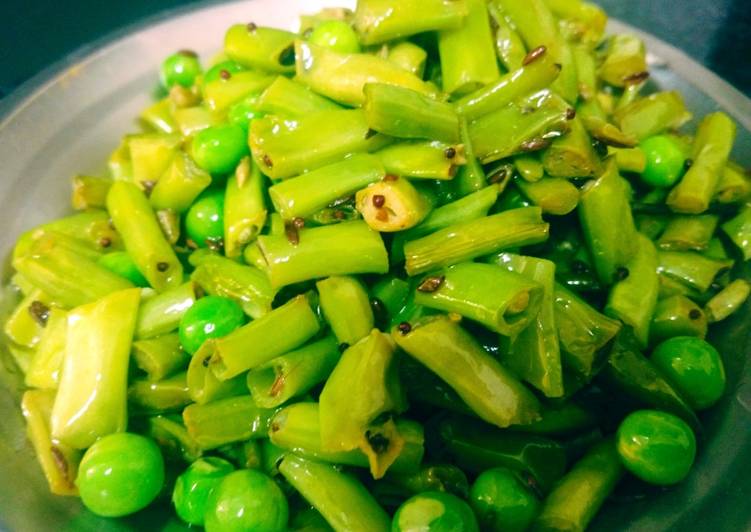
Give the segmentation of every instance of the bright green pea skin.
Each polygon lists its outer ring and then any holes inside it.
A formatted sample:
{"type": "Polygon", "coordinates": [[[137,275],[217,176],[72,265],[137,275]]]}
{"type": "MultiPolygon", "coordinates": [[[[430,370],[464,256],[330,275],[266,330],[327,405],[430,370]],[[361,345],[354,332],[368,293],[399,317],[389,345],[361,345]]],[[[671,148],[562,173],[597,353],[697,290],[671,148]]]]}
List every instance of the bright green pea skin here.
{"type": "Polygon", "coordinates": [[[245,129],[235,124],[224,124],[206,128],[196,133],[191,146],[191,155],[198,166],[212,174],[225,174],[234,170],[242,158],[249,153],[245,129]]]}
{"type": "Polygon", "coordinates": [[[623,464],[631,473],[648,483],[659,485],[671,485],[679,482],[687,476],[694,462],[696,451],[696,438],[690,427],[681,419],[669,413],[653,410],[640,410],[631,413],[622,421],[617,431],[616,440],[617,449],[623,464]]]}
{"type": "Polygon", "coordinates": [[[511,471],[505,468],[494,468],[484,472],[478,476],[471,488],[469,502],[478,518],[482,529],[491,532],[520,532],[526,530],[538,514],[541,504],[537,497],[529,491],[511,471]]]}
{"type": "Polygon", "coordinates": [[[223,219],[224,207],[224,190],[213,188],[203,192],[191,206],[185,217],[185,227],[187,236],[199,247],[209,247],[210,244],[220,242],[224,234],[224,223],[223,219]]]}
{"type": "Polygon", "coordinates": [[[726,377],[723,362],[717,350],[709,343],[699,337],[680,336],[668,339],[659,344],[654,350],[651,357],[653,362],[670,382],[689,402],[694,409],[701,410],[711,407],[720,399],[725,389],[726,377]]]}
{"type": "Polygon", "coordinates": [[[151,439],[135,434],[122,432],[108,435],[98,440],[86,451],[80,464],[76,483],[83,503],[89,510],[98,515],[108,517],[118,517],[133,513],[146,507],[156,498],[163,486],[165,477],[164,461],[159,449],[151,439]]]}
{"type": "Polygon", "coordinates": [[[142,287],[148,287],[149,283],[143,275],[138,269],[135,263],[128,253],[124,251],[114,251],[102,256],[98,261],[99,265],[131,281],[135,286],[142,287]]]}
{"type": "Polygon", "coordinates": [[[182,317],[179,326],[179,341],[187,353],[194,354],[206,340],[212,338],[222,338],[244,324],[245,316],[240,306],[234,300],[218,296],[208,296],[197,300],[182,317]]]}
{"type": "Polygon", "coordinates": [[[227,60],[219,63],[210,68],[203,76],[203,83],[206,84],[219,78],[223,70],[228,72],[229,74],[233,74],[247,70],[243,66],[231,60],[227,60]]]}
{"type": "Polygon", "coordinates": [[[279,487],[270,477],[256,470],[245,469],[233,472],[226,476],[210,496],[205,517],[205,527],[207,532],[241,532],[245,531],[274,532],[286,530],[289,513],[287,500],[279,487]]]}
{"type": "Polygon", "coordinates": [[[479,528],[476,517],[468,504],[454,495],[435,491],[427,491],[414,496],[407,500],[397,509],[392,522],[392,532],[478,532],[479,528]]]}
{"type": "Polygon", "coordinates": [[[201,73],[201,68],[200,63],[196,54],[189,51],[181,51],[167,57],[162,64],[160,72],[160,81],[163,87],[168,90],[175,85],[180,85],[187,88],[193,85],[197,76],[201,73]]]}
{"type": "Polygon", "coordinates": [[[356,33],[352,27],[344,21],[336,20],[329,20],[321,23],[314,29],[309,38],[309,42],[317,45],[327,47],[339,53],[360,53],[361,49],[359,41],[356,33]]]}
{"type": "Polygon", "coordinates": [[[247,133],[251,120],[262,117],[266,114],[261,112],[257,109],[257,104],[260,94],[252,94],[239,102],[231,106],[227,115],[228,121],[233,124],[238,125],[244,129],[247,133]]]}
{"type": "Polygon", "coordinates": [[[639,146],[646,155],[646,166],[641,176],[643,181],[650,186],[661,188],[670,187],[676,183],[684,171],[686,158],[683,152],[676,142],[668,136],[660,135],[645,139],[639,146]]]}
{"type": "Polygon", "coordinates": [[[234,466],[226,460],[216,457],[206,457],[195,460],[176,480],[172,495],[172,502],[179,517],[188,524],[203,526],[204,518],[208,501],[214,490],[228,474],[234,471],[234,466]]]}

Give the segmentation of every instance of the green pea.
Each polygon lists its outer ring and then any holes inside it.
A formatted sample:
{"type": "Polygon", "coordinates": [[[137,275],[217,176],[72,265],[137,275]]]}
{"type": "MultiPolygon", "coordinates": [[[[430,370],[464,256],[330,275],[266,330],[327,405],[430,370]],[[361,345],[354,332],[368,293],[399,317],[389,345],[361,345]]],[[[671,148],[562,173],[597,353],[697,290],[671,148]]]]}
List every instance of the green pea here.
{"type": "Polygon", "coordinates": [[[201,72],[201,67],[197,56],[194,52],[188,51],[181,51],[167,57],[162,64],[160,74],[160,80],[162,85],[165,89],[169,89],[175,85],[180,85],[184,87],[191,87],[194,83],[196,78],[201,72]]]}
{"type": "Polygon", "coordinates": [[[257,104],[260,94],[253,94],[232,105],[229,109],[227,117],[230,123],[240,126],[247,132],[251,120],[264,116],[265,113],[258,110],[257,104]]]}
{"type": "Polygon", "coordinates": [[[678,483],[687,476],[693,464],[696,451],[696,440],[691,428],[681,419],[671,414],[654,410],[640,410],[632,413],[624,419],[618,429],[616,437],[617,449],[624,466],[637,477],[649,483],[660,485],[668,485],[678,483]]]}
{"type": "Polygon", "coordinates": [[[208,247],[221,242],[224,234],[224,192],[220,189],[209,189],[202,193],[189,209],[185,217],[185,226],[187,237],[200,247],[208,247]]]}
{"type": "Polygon", "coordinates": [[[179,331],[180,342],[186,352],[193,354],[199,349],[205,340],[212,338],[219,338],[227,335],[242,325],[246,319],[241,308],[234,300],[217,296],[208,296],[199,299],[189,308],[180,320],[179,331]]]}
{"type": "Polygon", "coordinates": [[[266,532],[285,531],[288,520],[288,503],[280,488],[270,477],[256,470],[245,469],[233,472],[226,476],[212,494],[209,500],[205,517],[205,527],[207,532],[262,531],[266,532]]]}
{"type": "Polygon", "coordinates": [[[149,283],[138,269],[135,263],[128,253],[124,251],[115,251],[102,256],[98,261],[99,265],[131,281],[135,286],[142,287],[148,287],[149,283]]]}
{"type": "Polygon", "coordinates": [[[98,440],[86,451],[80,464],[76,482],[84,505],[92,512],[101,516],[112,517],[128,515],[144,508],[156,498],[163,486],[165,475],[163,459],[158,447],[152,440],[136,434],[128,433],[116,433],[105,436],[98,440]]]}
{"type": "Polygon", "coordinates": [[[229,75],[247,70],[241,65],[232,60],[228,60],[219,63],[210,68],[204,75],[203,82],[205,84],[220,78],[222,71],[226,71],[229,75]]]}
{"type": "Polygon", "coordinates": [[[327,47],[339,53],[360,53],[361,49],[358,37],[356,33],[352,27],[344,21],[336,20],[330,20],[321,23],[314,29],[309,38],[310,42],[317,45],[327,47]]]}
{"type": "Polygon", "coordinates": [[[212,493],[225,477],[234,470],[233,464],[223,459],[215,457],[206,457],[196,460],[176,480],[172,496],[172,501],[179,517],[186,522],[193,525],[203,525],[207,504],[212,493]]]}
{"type": "Polygon", "coordinates": [[[476,517],[467,503],[455,496],[447,493],[430,491],[413,496],[402,504],[395,513],[392,524],[392,532],[475,532],[479,530],[476,517]]]}
{"type": "Polygon", "coordinates": [[[675,184],[682,174],[685,166],[686,157],[678,144],[668,136],[658,135],[645,140],[639,145],[646,156],[646,166],[641,175],[643,181],[654,187],[670,187],[675,184]]]}
{"type": "Polygon", "coordinates": [[[701,338],[688,336],[677,336],[664,341],[655,348],[651,357],[654,364],[658,366],[663,374],[678,391],[688,400],[692,407],[698,410],[705,409],[715,404],[720,398],[724,392],[726,380],[723,362],[717,350],[710,344],[701,338]]]}
{"type": "Polygon", "coordinates": [[[498,532],[520,532],[526,530],[539,512],[541,502],[522,483],[510,470],[503,468],[495,468],[486,471],[479,475],[471,488],[469,501],[477,516],[483,530],[498,532]]]}
{"type": "Polygon", "coordinates": [[[191,146],[191,155],[199,167],[212,174],[225,174],[233,171],[242,158],[249,153],[245,129],[235,124],[225,124],[206,128],[196,133],[191,146]]]}

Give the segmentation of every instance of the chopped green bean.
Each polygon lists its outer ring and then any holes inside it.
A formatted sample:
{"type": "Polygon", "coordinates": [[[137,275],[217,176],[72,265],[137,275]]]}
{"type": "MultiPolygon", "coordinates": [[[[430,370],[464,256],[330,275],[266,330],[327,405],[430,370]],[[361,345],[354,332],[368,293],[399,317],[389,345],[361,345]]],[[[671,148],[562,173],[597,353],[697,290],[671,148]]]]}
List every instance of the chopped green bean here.
{"type": "Polygon", "coordinates": [[[392,336],[401,348],[426,366],[449,384],[478,416],[500,427],[531,422],[539,418],[539,404],[536,398],[504,368],[481,348],[471,336],[455,322],[445,316],[426,319],[404,332],[398,327],[392,329],[392,336]]]}
{"type": "Polygon", "coordinates": [[[297,40],[295,46],[297,79],[319,94],[342,104],[355,106],[363,104],[365,100],[364,87],[367,83],[385,83],[411,89],[430,96],[437,96],[438,90],[430,84],[383,58],[365,54],[343,54],[306,42],[297,40]]]}
{"type": "Polygon", "coordinates": [[[362,221],[353,221],[339,224],[302,230],[297,235],[298,242],[294,244],[285,236],[261,235],[257,241],[267,265],[267,270],[272,286],[276,288],[302,281],[334,275],[344,275],[362,273],[385,273],[388,269],[388,259],[385,247],[379,234],[362,221]]]}
{"type": "Polygon", "coordinates": [[[247,384],[251,394],[258,405],[265,408],[274,408],[286,402],[290,399],[304,394],[316,385],[322,382],[328,377],[340,358],[339,343],[334,337],[328,336],[323,339],[284,354],[250,370],[247,375],[247,384]]]}
{"type": "Polygon", "coordinates": [[[146,373],[147,379],[152,382],[162,380],[187,367],[191,357],[181,348],[178,334],[173,333],[152,338],[135,341],[132,347],[132,356],[137,366],[146,373]]]}
{"type": "Polygon", "coordinates": [[[721,321],[740,309],[743,305],[751,292],[751,287],[747,281],[743,279],[736,279],[723,289],[705,304],[705,312],[709,322],[714,322],[721,321]]]}
{"type": "Polygon", "coordinates": [[[368,154],[357,154],[343,161],[334,163],[278,183],[269,188],[269,194],[276,209],[284,219],[291,220],[297,217],[305,218],[324,208],[339,199],[348,196],[365,187],[384,178],[386,173],[378,158],[368,154]]]}
{"type": "Polygon", "coordinates": [[[439,267],[451,265],[495,252],[505,248],[528,245],[545,241],[548,235],[548,225],[542,221],[540,208],[528,207],[508,211],[470,221],[459,222],[421,238],[407,242],[404,247],[406,259],[406,270],[409,275],[417,275],[439,267]]]}
{"type": "Polygon", "coordinates": [[[692,162],[691,166],[678,184],[671,191],[666,202],[673,211],[685,213],[698,214],[706,211],[714,195],[734,142],[736,133],[736,125],[727,115],[721,112],[717,112],[706,116],[699,125],[692,149],[692,162]]]}
{"type": "Polygon", "coordinates": [[[391,0],[359,0],[354,18],[354,25],[360,37],[361,42],[366,45],[377,44],[394,39],[428,31],[432,31],[458,27],[463,23],[468,12],[467,6],[464,1],[446,0],[399,1],[391,0]]]}
{"type": "Polygon", "coordinates": [[[228,443],[256,438],[265,438],[274,410],[258,407],[250,396],[243,396],[224,399],[205,404],[193,404],[186,407],[183,412],[183,419],[189,435],[196,441],[202,450],[213,449],[228,443]]]}
{"type": "Polygon", "coordinates": [[[127,421],[126,401],[128,365],[131,341],[135,327],[140,297],[140,289],[128,289],[112,293],[92,303],[78,307],[69,313],[64,362],[51,419],[51,432],[53,437],[74,448],[85,449],[100,437],[125,430],[127,421]]]}
{"type": "Polygon", "coordinates": [[[650,343],[654,345],[674,336],[694,336],[704,339],[707,333],[708,321],[706,314],[697,304],[683,295],[674,295],[658,301],[650,327],[650,343]]]}
{"type": "Polygon", "coordinates": [[[341,344],[353,345],[370,333],[374,326],[374,319],[368,295],[363,285],[356,278],[344,276],[333,276],[316,283],[322,311],[337,340],[341,344]]]}

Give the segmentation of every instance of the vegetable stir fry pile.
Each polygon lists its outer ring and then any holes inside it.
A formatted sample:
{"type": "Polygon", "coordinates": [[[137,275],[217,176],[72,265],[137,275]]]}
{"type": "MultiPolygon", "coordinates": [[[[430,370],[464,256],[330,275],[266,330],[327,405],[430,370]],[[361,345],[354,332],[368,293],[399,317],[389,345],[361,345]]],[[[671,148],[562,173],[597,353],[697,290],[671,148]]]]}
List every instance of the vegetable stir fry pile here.
{"type": "Polygon", "coordinates": [[[79,496],[88,510],[103,516],[123,516],[170,497],[179,519],[211,530],[463,531],[584,530],[621,480],[671,486],[687,477],[701,443],[700,413],[721,399],[727,382],[721,356],[705,339],[709,325],[733,314],[749,296],[749,283],[737,272],[751,253],[751,180],[729,157],[737,126],[721,111],[699,119],[693,136],[679,129],[692,118],[679,93],[650,87],[644,44],[633,35],[604,36],[605,15],[598,7],[578,0],[359,0],[355,13],[341,8],[303,17],[299,33],[245,23],[228,28],[222,53],[205,63],[188,50],[167,57],[161,68],[162,98],[142,112],[143,131],[126,136],[110,157],[108,177],[75,176],[72,202],[78,212],[22,234],[11,256],[20,302],[5,323],[5,334],[28,387],[21,401],[29,436],[53,494],[79,496]]]}

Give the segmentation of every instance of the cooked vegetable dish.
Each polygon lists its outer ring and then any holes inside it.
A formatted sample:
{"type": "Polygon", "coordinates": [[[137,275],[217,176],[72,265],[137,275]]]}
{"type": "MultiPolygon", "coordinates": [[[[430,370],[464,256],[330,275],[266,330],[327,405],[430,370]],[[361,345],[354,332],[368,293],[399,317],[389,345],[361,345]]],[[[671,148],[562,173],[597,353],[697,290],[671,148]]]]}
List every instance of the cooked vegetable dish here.
{"type": "Polygon", "coordinates": [[[742,308],[751,288],[740,272],[751,251],[751,178],[730,158],[737,126],[722,110],[693,120],[680,94],[651,84],[644,43],[635,35],[605,35],[606,16],[598,7],[579,0],[359,0],[355,11],[334,8],[303,17],[297,33],[244,21],[228,28],[221,53],[209,59],[183,49],[164,59],[159,76],[161,95],[140,116],[142,130],[125,136],[109,158],[107,175],[73,177],[72,214],[21,234],[13,251],[10,288],[19,301],[4,323],[6,343],[29,387],[20,403],[39,463],[54,494],[77,497],[94,514],[118,518],[169,501],[180,520],[213,531],[583,531],[618,486],[672,486],[686,478],[702,445],[701,413],[722,399],[727,384],[723,358],[706,339],[708,328],[742,308]]]}

